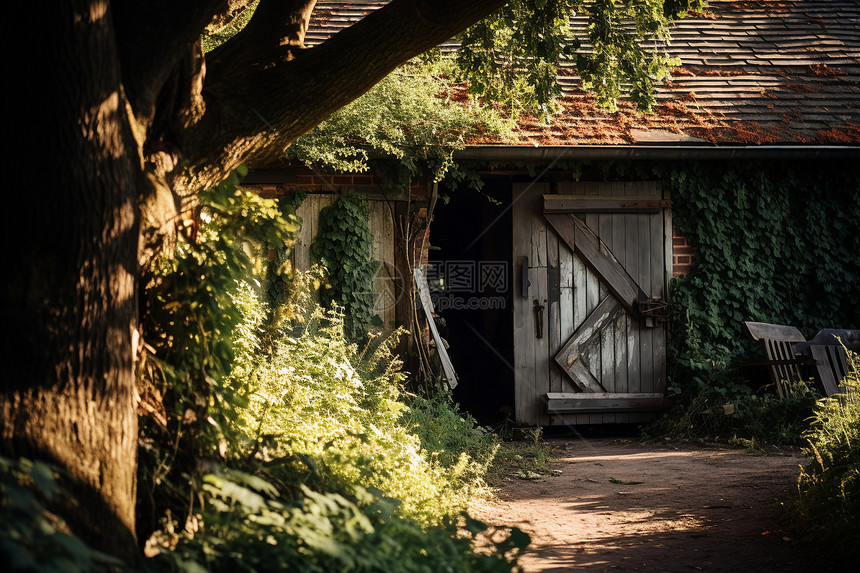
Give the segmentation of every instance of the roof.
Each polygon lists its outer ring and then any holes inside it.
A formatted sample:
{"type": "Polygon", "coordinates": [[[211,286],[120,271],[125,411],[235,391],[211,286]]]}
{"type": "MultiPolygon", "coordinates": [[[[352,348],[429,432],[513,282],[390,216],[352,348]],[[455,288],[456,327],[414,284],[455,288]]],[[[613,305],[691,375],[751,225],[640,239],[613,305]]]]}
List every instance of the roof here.
{"type": "MultiPolygon", "coordinates": [[[[639,114],[631,102],[619,102],[619,111],[610,114],[599,109],[593,96],[579,89],[579,79],[573,68],[563,67],[559,73],[564,111],[547,127],[531,116],[522,116],[514,136],[507,140],[474,140],[472,145],[585,146],[666,145],[685,146],[839,146],[860,144],[860,2],[845,0],[710,0],[707,12],[686,17],[675,25],[668,51],[681,59],[682,65],[673,71],[671,81],[657,87],[658,104],[653,114],[639,114]]],[[[316,44],[386,3],[382,2],[322,2],[318,4],[305,41],[310,45],[316,44]]],[[[585,31],[586,19],[574,16],[571,21],[573,31],[585,31]]]]}

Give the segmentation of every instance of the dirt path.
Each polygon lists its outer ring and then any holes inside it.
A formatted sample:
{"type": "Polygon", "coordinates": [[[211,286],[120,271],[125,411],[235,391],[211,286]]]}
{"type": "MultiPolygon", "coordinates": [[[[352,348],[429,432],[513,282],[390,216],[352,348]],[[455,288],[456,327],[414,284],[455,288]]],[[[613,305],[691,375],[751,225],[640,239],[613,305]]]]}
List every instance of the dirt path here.
{"type": "Polygon", "coordinates": [[[620,441],[550,440],[558,461],[551,466],[561,474],[533,480],[511,478],[500,487],[498,502],[482,502],[472,511],[476,516],[496,525],[514,525],[530,534],[533,545],[521,562],[526,572],[594,571],[700,571],[815,572],[839,570],[810,548],[798,547],[778,531],[776,501],[782,490],[793,485],[803,459],[798,450],[756,456],[741,450],[715,447],[667,446],[620,441]]]}

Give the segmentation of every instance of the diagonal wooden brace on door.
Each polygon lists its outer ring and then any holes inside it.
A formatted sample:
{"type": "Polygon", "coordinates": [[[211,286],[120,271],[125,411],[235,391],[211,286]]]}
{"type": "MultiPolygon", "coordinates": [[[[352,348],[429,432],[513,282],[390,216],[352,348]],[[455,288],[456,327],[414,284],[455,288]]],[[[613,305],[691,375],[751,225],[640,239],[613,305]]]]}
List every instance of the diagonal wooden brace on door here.
{"type": "Polygon", "coordinates": [[[631,315],[636,315],[635,301],[649,298],[595,233],[580,219],[572,214],[560,213],[545,213],[544,217],[558,235],[572,251],[579,255],[584,262],[595,272],[621,304],[631,315]]]}
{"type": "Polygon", "coordinates": [[[555,356],[555,360],[581,390],[585,392],[607,392],[594,375],[589,364],[595,355],[599,368],[600,356],[600,339],[603,329],[617,320],[624,311],[622,307],[614,296],[606,296],[602,302],[598,305],[555,356]]]}

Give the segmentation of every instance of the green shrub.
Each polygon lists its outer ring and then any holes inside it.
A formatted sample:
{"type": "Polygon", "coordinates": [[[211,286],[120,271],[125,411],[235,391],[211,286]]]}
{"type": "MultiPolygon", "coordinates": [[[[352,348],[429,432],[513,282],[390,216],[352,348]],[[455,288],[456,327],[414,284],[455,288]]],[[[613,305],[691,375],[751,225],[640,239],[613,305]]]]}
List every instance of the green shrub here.
{"type": "Polygon", "coordinates": [[[793,384],[785,397],[781,398],[770,384],[755,392],[742,386],[734,391],[727,389],[740,386],[736,383],[727,383],[720,377],[732,375],[716,369],[711,379],[703,384],[698,393],[689,400],[685,400],[644,430],[645,437],[660,436],[684,440],[724,442],[757,450],[770,446],[800,446],[803,442],[802,434],[807,426],[807,421],[820,394],[805,381],[793,384]]]}
{"type": "Polygon", "coordinates": [[[671,311],[667,349],[668,368],[667,391],[676,406],[669,418],[647,429],[652,436],[663,433],[705,439],[717,436],[750,445],[799,443],[805,417],[810,416],[813,392],[799,387],[784,404],[775,399],[771,390],[750,379],[755,370],[731,368],[734,363],[762,359],[761,348],[743,335],[743,321],[757,321],[796,326],[808,339],[826,327],[853,328],[860,326],[860,306],[856,302],[860,279],[860,194],[844,192],[858,188],[860,173],[853,162],[775,163],[742,160],[729,166],[700,162],[658,167],[654,172],[671,192],[673,223],[695,249],[695,265],[689,274],[670,280],[671,311]],[[703,416],[699,413],[727,403],[735,404],[735,416],[703,416]],[[821,177],[825,171],[834,178],[821,177]]]}
{"type": "Polygon", "coordinates": [[[236,427],[236,407],[248,400],[247,386],[234,384],[231,376],[237,354],[250,353],[250,348],[233,348],[233,339],[262,347],[270,334],[256,331],[253,338],[236,338],[237,329],[275,328],[279,321],[265,315],[265,306],[254,307],[259,314],[251,321],[248,314],[255,309],[238,307],[234,294],[243,280],[263,291],[265,276],[283,276],[285,269],[269,272],[267,245],[278,245],[289,251],[299,226],[294,199],[269,200],[238,186],[239,178],[247,172],[243,167],[217,187],[200,194],[199,231],[180,234],[174,252],[164,254],[142,273],[140,328],[144,343],[138,361],[137,391],[141,398],[139,403],[138,532],[145,538],[157,525],[158,518],[167,509],[183,515],[192,496],[196,459],[220,455],[235,434],[245,429],[236,427]]]}
{"type": "Polygon", "coordinates": [[[490,434],[457,414],[451,402],[414,399],[413,410],[402,401],[400,361],[390,352],[398,334],[360,349],[346,340],[342,312],[319,308],[308,291],[321,275],[317,270],[295,280],[301,294],[293,299],[292,320],[265,353],[259,341],[264,305],[254,288],[244,284],[233,295],[246,320],[235,330],[235,362],[227,385],[248,399],[240,402],[221,462],[204,464],[210,470],[199,483],[200,507],[185,527],[167,520],[152,542],[163,550],[154,563],[184,572],[202,566],[211,571],[266,571],[296,568],[306,571],[510,571],[529,538],[517,530],[489,531],[487,526],[467,516],[468,501],[484,488],[483,475],[495,449],[490,434]],[[434,451],[429,453],[413,430],[418,420],[427,421],[437,414],[444,422],[438,430],[423,429],[434,451]],[[466,436],[446,442],[439,432],[469,430],[466,436]]]}
{"type": "Polygon", "coordinates": [[[422,451],[447,472],[453,488],[457,482],[465,500],[472,497],[489,494],[484,478],[499,449],[499,438],[488,428],[480,426],[471,415],[459,411],[448,390],[440,389],[428,398],[411,394],[406,401],[409,407],[403,414],[403,422],[420,440],[422,451]]]}
{"type": "Polygon", "coordinates": [[[415,59],[395,70],[361,97],[337,111],[311,131],[296,140],[287,151],[288,159],[328,170],[345,172],[384,171],[390,180],[405,183],[410,177],[423,176],[437,182],[448,176],[458,180],[463,176],[453,158],[454,151],[464,149],[469,138],[501,136],[509,132],[510,126],[493,106],[481,105],[474,101],[458,102],[458,91],[463,88],[452,83],[449,63],[415,59]]]}
{"type": "Polygon", "coordinates": [[[517,572],[516,557],[529,541],[528,536],[517,530],[504,531],[499,535],[479,521],[464,517],[457,535],[449,528],[435,526],[423,528],[411,520],[400,517],[397,511],[398,502],[359,487],[350,495],[316,492],[303,486],[299,498],[286,502],[279,498],[273,485],[253,476],[232,472],[204,476],[205,504],[195,533],[167,528],[164,534],[165,542],[178,543],[176,550],[160,554],[152,564],[157,570],[191,571],[234,572],[302,571],[311,573],[337,571],[394,573],[421,572],[517,572]],[[481,543],[485,549],[476,552],[476,543],[481,543]]]}
{"type": "MultiPolygon", "coordinates": [[[[318,479],[324,488],[342,491],[356,484],[379,489],[386,495],[404,500],[400,511],[424,524],[437,524],[453,519],[464,510],[473,491],[479,490],[491,451],[484,451],[477,461],[459,447],[467,447],[469,442],[448,443],[442,449],[444,459],[428,454],[409,419],[408,406],[402,401],[400,361],[391,351],[399,332],[382,341],[373,341],[362,349],[346,340],[343,313],[336,307],[328,311],[314,306],[305,312],[304,319],[288,328],[284,337],[274,343],[271,353],[261,356],[252,340],[254,322],[241,329],[234,347],[248,350],[248,355],[237,355],[231,386],[247,385],[248,406],[239,407],[238,424],[247,434],[231,440],[234,459],[256,458],[274,468],[318,479]]],[[[239,292],[240,308],[251,309],[262,305],[253,289],[246,287],[239,292]]],[[[462,430],[468,422],[452,423],[457,414],[437,406],[435,412],[446,415],[452,429],[462,430]]],[[[287,475],[272,468],[273,475],[286,480],[287,475]]],[[[246,313],[250,318],[266,314],[257,311],[246,313]]],[[[487,438],[479,429],[474,437],[487,438]]]]}
{"type": "Polygon", "coordinates": [[[852,561],[860,557],[860,547],[857,543],[857,536],[860,529],[860,377],[858,355],[849,352],[850,373],[842,382],[844,392],[818,401],[809,428],[804,434],[808,446],[804,451],[811,461],[803,468],[798,479],[797,494],[787,505],[794,525],[805,535],[852,561]]]}

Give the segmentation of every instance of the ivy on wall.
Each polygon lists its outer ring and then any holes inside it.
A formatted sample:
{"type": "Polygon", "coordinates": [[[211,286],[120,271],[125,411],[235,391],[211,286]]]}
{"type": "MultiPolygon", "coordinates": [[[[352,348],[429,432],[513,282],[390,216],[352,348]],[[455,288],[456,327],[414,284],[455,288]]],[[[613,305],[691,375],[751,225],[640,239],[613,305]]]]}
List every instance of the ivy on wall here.
{"type": "Polygon", "coordinates": [[[373,281],[378,265],[371,257],[372,239],[368,224],[369,207],[365,197],[352,193],[341,197],[336,202],[320,211],[317,234],[311,246],[312,259],[326,267],[328,285],[320,290],[320,303],[329,308],[334,302],[342,308],[345,314],[344,324],[347,338],[355,343],[365,340],[369,329],[382,327],[381,319],[373,311],[373,281]]]}
{"type": "Polygon", "coordinates": [[[860,328],[860,168],[847,162],[823,161],[815,162],[735,162],[731,164],[702,162],[657,169],[672,193],[674,223],[696,250],[696,265],[691,273],[671,281],[673,335],[669,343],[670,392],[695,391],[713,376],[714,370],[743,358],[749,347],[742,333],[742,321],[757,321],[797,326],[808,339],[823,328],[860,328]]]}

